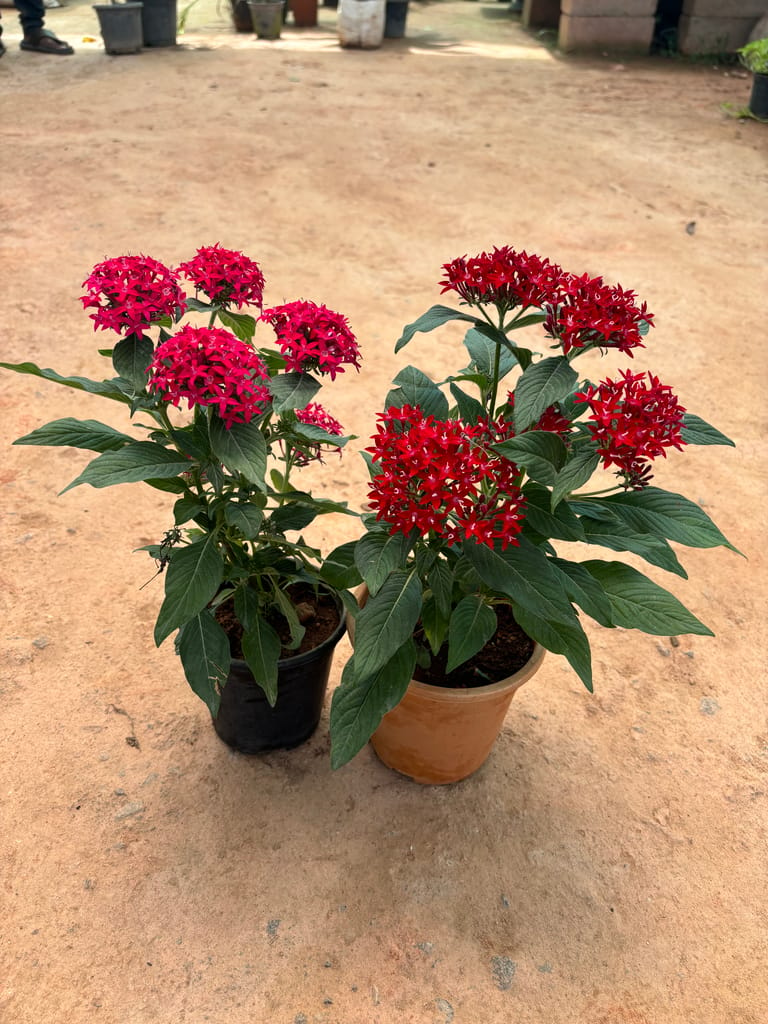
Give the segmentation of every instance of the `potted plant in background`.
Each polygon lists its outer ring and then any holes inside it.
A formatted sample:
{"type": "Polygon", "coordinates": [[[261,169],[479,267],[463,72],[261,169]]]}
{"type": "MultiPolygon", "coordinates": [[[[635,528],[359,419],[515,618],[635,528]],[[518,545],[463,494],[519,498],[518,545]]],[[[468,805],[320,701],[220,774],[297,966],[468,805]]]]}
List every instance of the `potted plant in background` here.
{"type": "Polygon", "coordinates": [[[346,511],[346,506],[295,487],[296,471],[329,452],[339,453],[346,441],[339,423],[315,400],[324,376],[332,380],[349,366],[359,367],[359,348],[345,318],[321,305],[302,300],[262,311],[264,278],[258,263],[219,244],[200,248],[192,259],[173,270],[146,256],[125,256],[98,264],[86,281],[83,302],[97,329],[113,332],[120,340],[104,353],[111,361],[115,376],[100,381],[62,375],[29,363],[0,365],[106,398],[125,406],[139,437],[92,420],[58,419],[17,440],[15,444],[69,446],[99,453],[64,490],[86,483],[97,488],[140,480],[168,495],[174,506],[166,531],[148,550],[165,579],[165,593],[153,635],[157,646],[176,631],[176,649],[191,688],[208,705],[217,733],[234,748],[249,752],[296,745],[309,737],[318,724],[333,647],[344,633],[342,602],[334,583],[326,578],[323,557],[301,534],[319,514],[346,511]],[[259,349],[253,344],[258,319],[276,343],[259,349]],[[182,278],[194,284],[195,296],[184,294],[182,278]],[[256,306],[258,318],[242,310],[256,306]]]}
{"type": "Polygon", "coordinates": [[[140,52],[144,43],[142,18],[143,14],[143,2],[133,2],[129,0],[118,2],[111,0],[111,3],[92,5],[97,15],[106,53],[113,55],[131,54],[140,52]]]}
{"type": "Polygon", "coordinates": [[[737,51],[741,62],[753,75],[752,87],[749,103],[749,111],[756,117],[762,120],[768,119],[768,38],[761,38],[748,43],[737,51]]]}
{"type": "Polygon", "coordinates": [[[505,247],[445,264],[442,290],[456,294],[465,311],[437,305],[405,329],[395,348],[401,350],[414,336],[456,320],[466,326],[464,366],[438,383],[412,365],[397,374],[367,454],[371,477],[365,535],[334,553],[334,564],[347,564],[346,584],[366,583],[351,634],[354,648],[331,707],[332,763],[337,768],[351,759],[369,739],[383,762],[420,782],[441,783],[463,779],[483,763],[494,743],[515,689],[538,668],[544,649],[565,656],[590,692],[593,686],[590,647],[580,616],[587,615],[605,627],[635,628],[656,635],[712,633],[671,594],[623,561],[568,558],[556,549],[572,542],[632,553],[679,577],[687,576],[669,542],[703,548],[730,544],[698,504],[650,484],[653,459],[690,444],[733,444],[723,434],[683,408],[671,389],[651,373],[625,371],[594,384],[578,378],[573,362],[589,351],[614,349],[631,358],[654,322],[632,292],[605,284],[602,279],[568,273],[546,259],[505,247]],[[519,332],[542,328],[554,353],[542,359],[517,339],[519,332]]]}

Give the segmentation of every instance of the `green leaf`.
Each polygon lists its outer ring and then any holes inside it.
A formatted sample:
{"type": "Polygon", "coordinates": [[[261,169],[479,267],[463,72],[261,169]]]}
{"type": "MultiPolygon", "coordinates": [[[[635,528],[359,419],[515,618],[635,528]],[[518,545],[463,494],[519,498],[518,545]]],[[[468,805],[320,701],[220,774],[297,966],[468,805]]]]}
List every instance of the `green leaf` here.
{"type": "Polygon", "coordinates": [[[273,398],[275,412],[280,413],[287,410],[302,409],[308,405],[320,389],[320,383],[309,374],[296,371],[292,371],[287,373],[279,374],[271,378],[269,385],[273,398]]]}
{"type": "Polygon", "coordinates": [[[502,346],[524,371],[531,363],[533,354],[529,349],[520,347],[502,331],[495,327],[483,321],[476,321],[476,330],[490,339],[495,347],[496,343],[500,342],[502,346]]]}
{"type": "Polygon", "coordinates": [[[130,404],[131,400],[120,388],[115,380],[98,382],[87,378],[76,376],[65,377],[50,369],[42,369],[35,364],[30,362],[16,364],[0,362],[0,366],[21,374],[36,376],[75,389],[99,395],[126,404],[130,404]]]}
{"type": "Polygon", "coordinates": [[[194,297],[186,297],[185,302],[186,308],[191,311],[210,312],[214,307],[212,304],[201,301],[194,297]]]}
{"type": "Polygon", "coordinates": [[[134,334],[130,334],[118,342],[113,349],[112,358],[113,365],[118,376],[131,382],[138,391],[142,391],[145,387],[147,379],[147,368],[152,360],[154,353],[154,344],[149,337],[134,334]]]}
{"type": "Polygon", "coordinates": [[[255,682],[262,688],[270,705],[274,708],[278,693],[278,663],[281,652],[281,640],[274,630],[262,617],[257,617],[249,630],[243,632],[242,647],[245,659],[254,677],[255,682]]]}
{"type": "Polygon", "coordinates": [[[113,451],[122,448],[125,444],[133,442],[134,438],[97,421],[91,420],[80,421],[72,418],[63,418],[51,422],[14,441],[14,445],[32,445],[65,446],[101,452],[113,451]]]}
{"type": "MultiPolygon", "coordinates": [[[[473,365],[489,380],[493,378],[496,346],[493,340],[485,333],[473,327],[465,335],[464,344],[470,356],[473,365]]],[[[516,363],[515,357],[505,345],[500,351],[499,379],[503,378],[512,370],[516,363]]]]}
{"type": "Polygon", "coordinates": [[[735,552],[740,553],[724,536],[701,507],[678,494],[651,487],[642,490],[626,492],[602,498],[600,503],[618,516],[629,525],[633,533],[650,533],[690,547],[705,548],[724,546],[735,552]]]}
{"type": "Polygon", "coordinates": [[[375,596],[371,596],[357,617],[355,635],[355,659],[360,678],[373,676],[413,634],[422,606],[422,588],[416,571],[394,570],[388,577],[375,596]]]}
{"type": "Polygon", "coordinates": [[[233,600],[235,615],[238,621],[242,626],[244,631],[250,630],[257,619],[261,614],[260,594],[246,582],[238,586],[234,593],[233,600]]]}
{"type": "Polygon", "coordinates": [[[212,716],[217,717],[220,701],[220,691],[226,682],[231,660],[228,637],[209,610],[204,610],[183,625],[178,635],[177,648],[187,680],[192,689],[207,705],[212,716]]]}
{"type": "Polygon", "coordinates": [[[450,383],[450,389],[451,393],[456,401],[459,416],[466,421],[471,422],[475,422],[484,415],[484,409],[481,403],[475,398],[467,394],[455,383],[450,383]]]}
{"type": "Polygon", "coordinates": [[[681,431],[681,437],[687,444],[702,445],[725,445],[735,447],[735,443],[725,435],[699,417],[693,414],[686,413],[683,418],[683,427],[681,431]]]}
{"type": "Polygon", "coordinates": [[[351,541],[337,547],[324,559],[322,569],[322,579],[336,590],[344,590],[359,585],[362,581],[362,577],[355,563],[356,541],[351,541]]]}
{"type": "Polygon", "coordinates": [[[592,445],[583,445],[573,450],[568,460],[558,473],[553,484],[551,504],[553,509],[568,495],[582,486],[590,479],[597,468],[600,461],[600,457],[592,445]]]}
{"type": "Polygon", "coordinates": [[[207,511],[206,506],[200,502],[197,498],[190,496],[185,496],[177,501],[174,505],[174,524],[178,526],[183,524],[192,520],[197,516],[207,511]]]}
{"type": "Polygon", "coordinates": [[[477,595],[467,595],[458,604],[451,615],[448,633],[449,650],[446,671],[449,673],[480,651],[495,633],[498,624],[496,613],[477,595]]]}
{"type": "Polygon", "coordinates": [[[561,502],[553,512],[551,508],[551,498],[549,490],[537,484],[528,483],[522,491],[526,499],[525,516],[526,522],[539,534],[544,537],[569,541],[584,541],[584,530],[582,524],[567,502],[561,502]]]}
{"type": "Polygon", "coordinates": [[[530,478],[546,485],[553,486],[558,472],[567,459],[567,450],[561,438],[556,433],[534,430],[517,436],[494,446],[495,450],[511,461],[526,469],[530,478]]]}
{"type": "Polygon", "coordinates": [[[407,536],[401,534],[392,535],[378,531],[365,534],[357,542],[354,558],[356,567],[367,585],[371,596],[375,595],[392,570],[404,568],[410,546],[407,536]]]}
{"type": "Polygon", "coordinates": [[[443,614],[434,596],[430,594],[423,602],[420,620],[422,628],[434,655],[438,655],[447,635],[450,618],[450,614],[443,614]]]}
{"type": "Polygon", "coordinates": [[[673,550],[663,538],[644,533],[640,534],[629,533],[627,526],[621,523],[613,524],[599,521],[583,516],[581,520],[587,543],[602,546],[614,551],[628,551],[638,555],[649,563],[686,579],[687,573],[677,558],[673,550]]]}
{"type": "Polygon", "coordinates": [[[613,628],[614,624],[611,615],[611,605],[607,595],[598,581],[585,570],[581,564],[558,558],[550,558],[550,564],[560,578],[568,598],[601,625],[607,628],[613,628]]]}
{"type": "Polygon", "coordinates": [[[316,518],[317,513],[313,506],[293,501],[289,502],[273,511],[269,518],[270,527],[277,532],[282,533],[304,529],[316,518]]]}
{"type": "Polygon", "coordinates": [[[393,380],[394,387],[387,396],[385,403],[386,409],[392,406],[401,407],[405,405],[418,406],[425,415],[431,415],[440,420],[447,419],[449,408],[447,399],[436,384],[426,375],[415,367],[409,365],[399,373],[393,380]]]}
{"type": "Polygon", "coordinates": [[[175,451],[151,442],[133,442],[116,451],[107,451],[89,463],[80,475],[63,490],[62,494],[80,484],[88,483],[95,488],[102,488],[118,484],[142,481],[159,480],[176,477],[189,469],[189,462],[175,451]]]}
{"type": "Polygon", "coordinates": [[[218,314],[219,319],[222,324],[233,332],[237,338],[247,343],[251,341],[255,333],[256,323],[254,317],[248,314],[241,313],[237,313],[227,310],[219,309],[218,314]]]}
{"type": "Polygon", "coordinates": [[[225,508],[224,517],[227,524],[239,530],[246,539],[251,540],[257,536],[262,524],[264,515],[261,509],[250,503],[242,502],[228,502],[225,508]]]}
{"type": "Polygon", "coordinates": [[[612,608],[612,619],[616,625],[629,629],[636,629],[652,635],[671,636],[690,634],[714,636],[713,632],[702,623],[671,594],[628,565],[618,562],[586,561],[581,564],[600,584],[608,595],[612,608]]]}
{"type": "Polygon", "coordinates": [[[563,355],[544,359],[528,367],[520,377],[515,388],[514,418],[516,434],[519,434],[536,422],[549,406],[564,399],[570,395],[578,379],[577,373],[563,355]]]}
{"type": "Polygon", "coordinates": [[[257,423],[233,423],[229,429],[218,416],[212,416],[209,427],[211,444],[214,456],[221,461],[230,472],[242,474],[249,482],[262,490],[266,489],[265,479],[267,460],[267,448],[265,439],[257,423]]]}
{"type": "Polygon", "coordinates": [[[346,445],[351,438],[351,435],[347,436],[332,434],[313,424],[304,424],[298,421],[291,425],[291,433],[301,440],[309,443],[313,445],[322,444],[333,447],[342,448],[346,445]]]}
{"type": "Polygon", "coordinates": [[[516,604],[528,609],[531,613],[549,621],[571,624],[576,620],[575,613],[558,577],[554,572],[547,557],[529,541],[521,536],[519,546],[511,546],[502,552],[472,541],[466,541],[463,546],[464,554],[474,567],[486,585],[511,598],[516,604]]]}
{"type": "Polygon", "coordinates": [[[559,622],[552,622],[534,614],[527,609],[515,607],[515,619],[527,635],[553,653],[564,655],[577,673],[589,692],[593,692],[593,683],[590,644],[577,618],[569,625],[559,622]]]}
{"type": "Polygon", "coordinates": [[[183,625],[206,607],[216,594],[223,577],[223,558],[217,549],[214,534],[208,534],[205,538],[187,546],[174,549],[166,572],[165,585],[165,598],[160,609],[154,632],[155,643],[158,647],[172,631],[183,625]]]}
{"type": "Polygon", "coordinates": [[[396,343],[394,351],[399,352],[413,337],[417,333],[427,333],[450,321],[461,321],[475,323],[475,317],[449,308],[441,305],[435,305],[424,314],[411,324],[405,326],[401,336],[396,343]]]}
{"type": "Polygon", "coordinates": [[[451,608],[454,577],[453,573],[445,561],[441,560],[436,561],[429,571],[427,577],[427,584],[434,598],[441,616],[448,620],[451,608]]]}
{"type": "Polygon", "coordinates": [[[338,769],[351,760],[368,741],[386,713],[394,708],[402,699],[412,678],[416,662],[416,652],[414,642],[409,638],[392,656],[388,661],[372,674],[362,675],[357,671],[356,652],[345,666],[339,687],[334,692],[330,711],[331,753],[331,764],[333,769],[338,769]]]}

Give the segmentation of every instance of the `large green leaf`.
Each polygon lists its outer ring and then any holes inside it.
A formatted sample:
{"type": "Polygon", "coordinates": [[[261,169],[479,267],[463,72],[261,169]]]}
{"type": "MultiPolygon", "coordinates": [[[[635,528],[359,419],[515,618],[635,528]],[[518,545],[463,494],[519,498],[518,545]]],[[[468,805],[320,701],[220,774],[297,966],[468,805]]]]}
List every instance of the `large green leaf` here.
{"type": "Polygon", "coordinates": [[[560,578],[569,599],[605,628],[613,628],[611,605],[607,595],[598,581],[580,564],[554,557],[550,559],[550,564],[560,578]]]}
{"type": "Polygon", "coordinates": [[[270,528],[281,533],[303,529],[311,523],[317,516],[317,510],[311,505],[293,501],[289,502],[273,511],[269,518],[270,528]]]}
{"type": "Polygon", "coordinates": [[[600,584],[608,596],[612,607],[612,618],[615,624],[630,629],[634,628],[653,635],[672,636],[684,634],[713,635],[712,631],[683,606],[677,598],[633,568],[620,562],[595,561],[583,561],[583,566],[600,584]]]}
{"type": "Polygon", "coordinates": [[[533,639],[553,653],[564,655],[577,673],[589,692],[593,691],[591,656],[589,641],[576,617],[571,625],[549,621],[532,613],[524,608],[515,608],[515,617],[521,628],[533,639]]]}
{"type": "Polygon", "coordinates": [[[515,390],[514,418],[516,434],[519,434],[536,422],[549,406],[564,399],[570,395],[578,379],[577,373],[563,355],[544,359],[528,367],[518,380],[515,390]]]}
{"type": "Polygon", "coordinates": [[[271,707],[275,707],[278,691],[278,663],[281,651],[281,640],[274,630],[262,617],[256,617],[249,630],[243,633],[242,642],[243,653],[256,682],[263,690],[271,707]]]}
{"type": "Polygon", "coordinates": [[[613,524],[599,521],[583,516],[581,521],[584,531],[584,538],[589,544],[602,546],[614,551],[628,551],[638,555],[648,562],[683,578],[687,578],[687,574],[671,547],[663,538],[645,533],[641,534],[630,533],[628,525],[619,523],[613,524]]]}
{"type": "Polygon", "coordinates": [[[375,596],[371,596],[357,617],[355,636],[355,657],[358,675],[362,678],[373,676],[413,634],[422,606],[422,588],[416,571],[394,570],[388,577],[375,596]]]}
{"type": "Polygon", "coordinates": [[[228,525],[233,526],[241,532],[246,539],[250,540],[256,537],[261,527],[264,516],[262,510],[252,503],[231,501],[226,504],[224,514],[225,520],[228,525]]]}
{"type": "Polygon", "coordinates": [[[441,305],[435,305],[424,314],[411,324],[404,326],[402,334],[395,346],[395,352],[399,352],[413,337],[418,332],[424,333],[429,332],[450,321],[461,321],[475,323],[475,317],[449,308],[441,305]]]}
{"type": "Polygon", "coordinates": [[[567,450],[561,438],[556,433],[534,430],[516,436],[495,446],[496,450],[506,458],[526,469],[530,478],[543,484],[550,486],[554,484],[558,472],[565,463],[567,456],[567,450]]]}
{"type": "Polygon", "coordinates": [[[728,437],[696,415],[687,413],[683,416],[683,427],[681,431],[681,437],[687,444],[702,445],[725,445],[735,447],[735,443],[728,437]]]}
{"type": "Polygon", "coordinates": [[[526,521],[537,533],[546,538],[574,541],[584,540],[584,531],[580,521],[566,502],[561,502],[553,512],[551,508],[550,491],[541,485],[528,483],[522,491],[526,499],[525,516],[526,521]]]}
{"type": "MultiPolygon", "coordinates": [[[[496,356],[496,344],[486,333],[472,327],[465,335],[464,344],[470,356],[472,365],[490,380],[493,376],[496,356]]],[[[516,363],[513,353],[507,346],[500,346],[501,350],[499,354],[499,379],[503,378],[512,370],[516,363]]]]}
{"type": "Polygon", "coordinates": [[[446,671],[449,673],[480,651],[494,634],[497,628],[497,615],[478,595],[467,595],[458,604],[451,615],[448,632],[448,657],[446,671]]]}
{"type": "Polygon", "coordinates": [[[582,486],[592,477],[600,462],[600,457],[592,444],[585,444],[575,448],[565,464],[558,472],[553,485],[551,503],[553,509],[568,495],[582,486]]]}
{"type": "Polygon", "coordinates": [[[393,381],[393,388],[386,397],[385,405],[387,409],[392,406],[401,407],[406,404],[419,407],[425,415],[430,415],[439,420],[447,418],[449,407],[447,399],[437,386],[426,374],[411,365],[399,372],[393,381]]]}
{"type": "Polygon", "coordinates": [[[279,413],[288,410],[303,409],[310,403],[321,387],[320,383],[309,374],[297,371],[290,371],[272,377],[269,385],[273,398],[274,410],[279,413]]]}
{"type": "Polygon", "coordinates": [[[177,648],[187,680],[192,689],[207,705],[213,717],[217,715],[220,702],[220,691],[226,681],[231,659],[228,637],[209,610],[205,610],[183,625],[178,635],[177,648]]]}
{"type": "Polygon", "coordinates": [[[147,368],[154,355],[154,344],[148,336],[129,334],[115,345],[112,354],[112,362],[118,376],[131,382],[138,391],[144,390],[147,379],[147,368]]]}
{"type": "Polygon", "coordinates": [[[174,478],[189,469],[189,462],[176,451],[151,442],[133,442],[116,451],[107,451],[89,463],[80,475],[67,486],[61,494],[80,484],[89,484],[95,488],[99,488],[126,483],[174,478]]]}
{"type": "Polygon", "coordinates": [[[322,571],[322,579],[335,589],[344,590],[359,585],[363,579],[355,563],[356,541],[350,541],[337,547],[323,560],[322,571]]]}
{"type": "Polygon", "coordinates": [[[357,568],[368,587],[371,595],[375,595],[391,571],[400,568],[404,568],[410,546],[408,539],[404,534],[390,534],[376,531],[367,533],[358,540],[354,557],[357,568]]]}
{"type": "Polygon", "coordinates": [[[505,551],[493,549],[484,544],[467,541],[463,546],[465,556],[472,564],[486,585],[508,596],[518,605],[527,609],[533,614],[549,621],[573,624],[576,619],[575,613],[558,577],[554,572],[547,557],[522,536],[518,546],[510,546],[505,551]]]}
{"type": "Polygon", "coordinates": [[[484,406],[474,397],[469,395],[465,392],[453,381],[450,385],[451,393],[456,402],[459,417],[465,421],[472,423],[483,417],[485,413],[484,406]]]}
{"type": "Polygon", "coordinates": [[[707,548],[723,545],[739,553],[698,505],[680,495],[652,487],[637,491],[630,491],[602,498],[598,504],[602,504],[625,522],[635,534],[646,532],[690,547],[707,548]]]}
{"type": "Polygon", "coordinates": [[[205,608],[215,596],[223,577],[223,559],[216,546],[214,535],[209,533],[206,537],[187,546],[174,549],[166,572],[165,587],[165,598],[159,612],[154,633],[155,642],[158,647],[172,631],[183,625],[205,608]]]}
{"type": "Polygon", "coordinates": [[[333,447],[342,448],[346,445],[351,438],[351,435],[347,436],[332,434],[313,424],[304,424],[298,421],[291,425],[291,433],[301,440],[309,443],[313,445],[322,444],[333,447]]]}
{"type": "Polygon", "coordinates": [[[133,442],[133,438],[111,427],[94,420],[81,421],[71,418],[63,418],[51,422],[14,441],[14,445],[32,445],[65,446],[101,452],[113,451],[122,448],[125,444],[133,442]]]}
{"type": "Polygon", "coordinates": [[[266,489],[265,479],[267,460],[267,448],[265,439],[257,423],[233,423],[229,429],[219,417],[213,416],[210,423],[210,439],[214,455],[219,459],[230,472],[242,474],[248,481],[263,490],[266,489]]]}
{"type": "Polygon", "coordinates": [[[15,364],[0,361],[0,366],[22,374],[36,376],[78,390],[84,391],[106,397],[125,404],[130,404],[132,399],[122,391],[115,380],[98,382],[87,378],[76,376],[65,377],[50,369],[43,369],[30,362],[15,364]]]}
{"type": "Polygon", "coordinates": [[[414,642],[409,638],[384,665],[370,675],[360,675],[356,667],[356,652],[344,667],[340,686],[334,692],[330,711],[331,753],[331,764],[333,769],[340,768],[349,761],[361,750],[380,723],[384,715],[398,704],[404,695],[412,678],[416,660],[416,652],[414,642]]]}
{"type": "Polygon", "coordinates": [[[421,627],[434,655],[438,654],[446,638],[450,619],[450,615],[443,614],[432,594],[426,596],[423,602],[420,618],[421,627]]]}
{"type": "Polygon", "coordinates": [[[256,321],[250,314],[242,313],[219,309],[218,316],[222,324],[233,332],[237,338],[249,344],[255,333],[256,321]]]}
{"type": "Polygon", "coordinates": [[[452,603],[452,598],[454,575],[447,563],[441,559],[437,559],[428,571],[427,584],[434,598],[441,615],[448,620],[452,603]]]}

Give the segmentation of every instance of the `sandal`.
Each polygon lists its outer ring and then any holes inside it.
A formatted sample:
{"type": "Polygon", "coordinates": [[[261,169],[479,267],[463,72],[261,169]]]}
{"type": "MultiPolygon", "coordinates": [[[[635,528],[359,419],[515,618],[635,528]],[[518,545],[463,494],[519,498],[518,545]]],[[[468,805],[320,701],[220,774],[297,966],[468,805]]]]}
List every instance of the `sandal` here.
{"type": "Polygon", "coordinates": [[[21,49],[45,54],[62,55],[70,55],[75,52],[70,45],[56,37],[54,33],[47,29],[37,29],[24,38],[20,44],[21,49]]]}

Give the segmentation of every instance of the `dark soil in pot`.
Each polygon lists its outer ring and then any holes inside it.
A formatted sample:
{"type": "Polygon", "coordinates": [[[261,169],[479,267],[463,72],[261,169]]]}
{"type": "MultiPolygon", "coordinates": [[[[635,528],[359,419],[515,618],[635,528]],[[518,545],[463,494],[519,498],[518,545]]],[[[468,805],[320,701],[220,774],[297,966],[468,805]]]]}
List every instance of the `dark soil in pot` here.
{"type": "MultiPolygon", "coordinates": [[[[284,617],[277,615],[269,622],[278,634],[283,644],[281,658],[290,658],[308,652],[321,644],[333,634],[341,620],[340,612],[334,599],[330,594],[322,592],[316,593],[312,587],[305,585],[293,585],[286,590],[306,631],[298,648],[290,648],[290,632],[284,617]]],[[[229,637],[231,656],[240,660],[244,657],[241,644],[243,628],[235,616],[233,603],[230,599],[219,606],[215,614],[217,620],[229,637]]]]}
{"type": "MultiPolygon", "coordinates": [[[[534,641],[524,633],[515,620],[512,610],[508,605],[500,605],[495,608],[498,621],[497,631],[481,651],[450,674],[445,673],[448,654],[448,644],[444,644],[437,656],[433,657],[429,670],[417,666],[413,677],[419,681],[448,688],[469,688],[483,686],[505,679],[519,670],[529,661],[534,649],[534,641]]],[[[423,638],[417,633],[417,641],[423,638]]]]}

